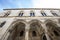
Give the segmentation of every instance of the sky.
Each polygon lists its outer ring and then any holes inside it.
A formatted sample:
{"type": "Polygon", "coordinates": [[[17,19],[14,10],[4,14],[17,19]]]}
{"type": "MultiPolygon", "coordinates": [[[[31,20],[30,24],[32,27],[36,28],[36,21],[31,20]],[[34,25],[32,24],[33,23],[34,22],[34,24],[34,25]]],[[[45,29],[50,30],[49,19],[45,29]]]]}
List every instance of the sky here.
{"type": "Polygon", "coordinates": [[[7,8],[60,8],[60,0],[0,0],[0,11],[7,8]]]}

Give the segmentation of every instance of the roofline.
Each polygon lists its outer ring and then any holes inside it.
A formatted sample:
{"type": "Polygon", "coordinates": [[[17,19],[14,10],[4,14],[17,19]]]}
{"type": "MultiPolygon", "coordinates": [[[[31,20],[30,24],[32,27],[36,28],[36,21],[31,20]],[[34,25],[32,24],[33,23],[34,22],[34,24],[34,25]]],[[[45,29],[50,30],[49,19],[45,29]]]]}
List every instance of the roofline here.
{"type": "Polygon", "coordinates": [[[9,8],[7,9],[2,9],[5,10],[60,10],[60,8],[9,8]]]}

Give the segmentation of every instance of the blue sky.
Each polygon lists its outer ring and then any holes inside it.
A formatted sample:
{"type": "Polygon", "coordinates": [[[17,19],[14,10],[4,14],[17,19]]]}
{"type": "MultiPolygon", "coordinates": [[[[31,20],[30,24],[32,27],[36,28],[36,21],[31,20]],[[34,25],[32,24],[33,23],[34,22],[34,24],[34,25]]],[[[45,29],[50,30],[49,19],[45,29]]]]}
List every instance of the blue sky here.
{"type": "Polygon", "coordinates": [[[32,7],[32,3],[31,0],[0,0],[0,10],[4,9],[5,8],[27,8],[32,7]]]}
{"type": "Polygon", "coordinates": [[[60,8],[60,0],[0,0],[0,10],[4,9],[5,8],[60,8]]]}

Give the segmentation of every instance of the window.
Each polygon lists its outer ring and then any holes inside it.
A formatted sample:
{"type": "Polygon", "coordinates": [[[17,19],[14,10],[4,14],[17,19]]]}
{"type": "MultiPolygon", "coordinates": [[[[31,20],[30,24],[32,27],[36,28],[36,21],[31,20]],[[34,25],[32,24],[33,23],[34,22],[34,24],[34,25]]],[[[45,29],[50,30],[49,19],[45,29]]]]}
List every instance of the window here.
{"type": "Polygon", "coordinates": [[[9,15],[9,13],[7,13],[3,16],[5,17],[9,15]]]}
{"type": "Polygon", "coordinates": [[[10,15],[11,12],[9,11],[6,13],[5,13],[4,17],[8,17],[6,16],[10,15]]]}
{"type": "Polygon", "coordinates": [[[23,16],[23,13],[19,13],[19,16],[23,16]]]}
{"type": "Polygon", "coordinates": [[[51,13],[55,16],[59,16],[55,13],[51,13]]]}
{"type": "Polygon", "coordinates": [[[1,23],[0,26],[0,27],[4,27],[2,26],[7,22],[5,21],[1,23]]]}
{"type": "Polygon", "coordinates": [[[41,14],[44,16],[48,16],[46,14],[41,12],[41,14]]]}
{"type": "Polygon", "coordinates": [[[20,33],[20,37],[24,35],[24,31],[21,31],[20,33]]]}
{"type": "Polygon", "coordinates": [[[33,12],[29,14],[31,15],[29,16],[35,16],[35,13],[33,12]]]}
{"type": "Polygon", "coordinates": [[[46,36],[45,35],[44,33],[43,40],[47,40],[46,36]]]}
{"type": "Polygon", "coordinates": [[[32,36],[35,36],[33,37],[37,36],[35,31],[32,31],[32,36]]]}
{"type": "Polygon", "coordinates": [[[54,30],[55,31],[53,31],[56,36],[59,36],[58,32],[54,30]]]}

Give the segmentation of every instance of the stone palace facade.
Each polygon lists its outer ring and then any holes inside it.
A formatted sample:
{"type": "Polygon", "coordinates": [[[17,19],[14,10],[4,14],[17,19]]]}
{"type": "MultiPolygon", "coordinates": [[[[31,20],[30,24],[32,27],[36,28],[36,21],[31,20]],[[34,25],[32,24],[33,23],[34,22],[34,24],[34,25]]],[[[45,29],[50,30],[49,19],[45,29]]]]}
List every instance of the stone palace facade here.
{"type": "Polygon", "coordinates": [[[60,40],[60,9],[52,8],[16,8],[14,9],[3,9],[2,13],[1,11],[0,14],[0,40],[60,40]]]}

